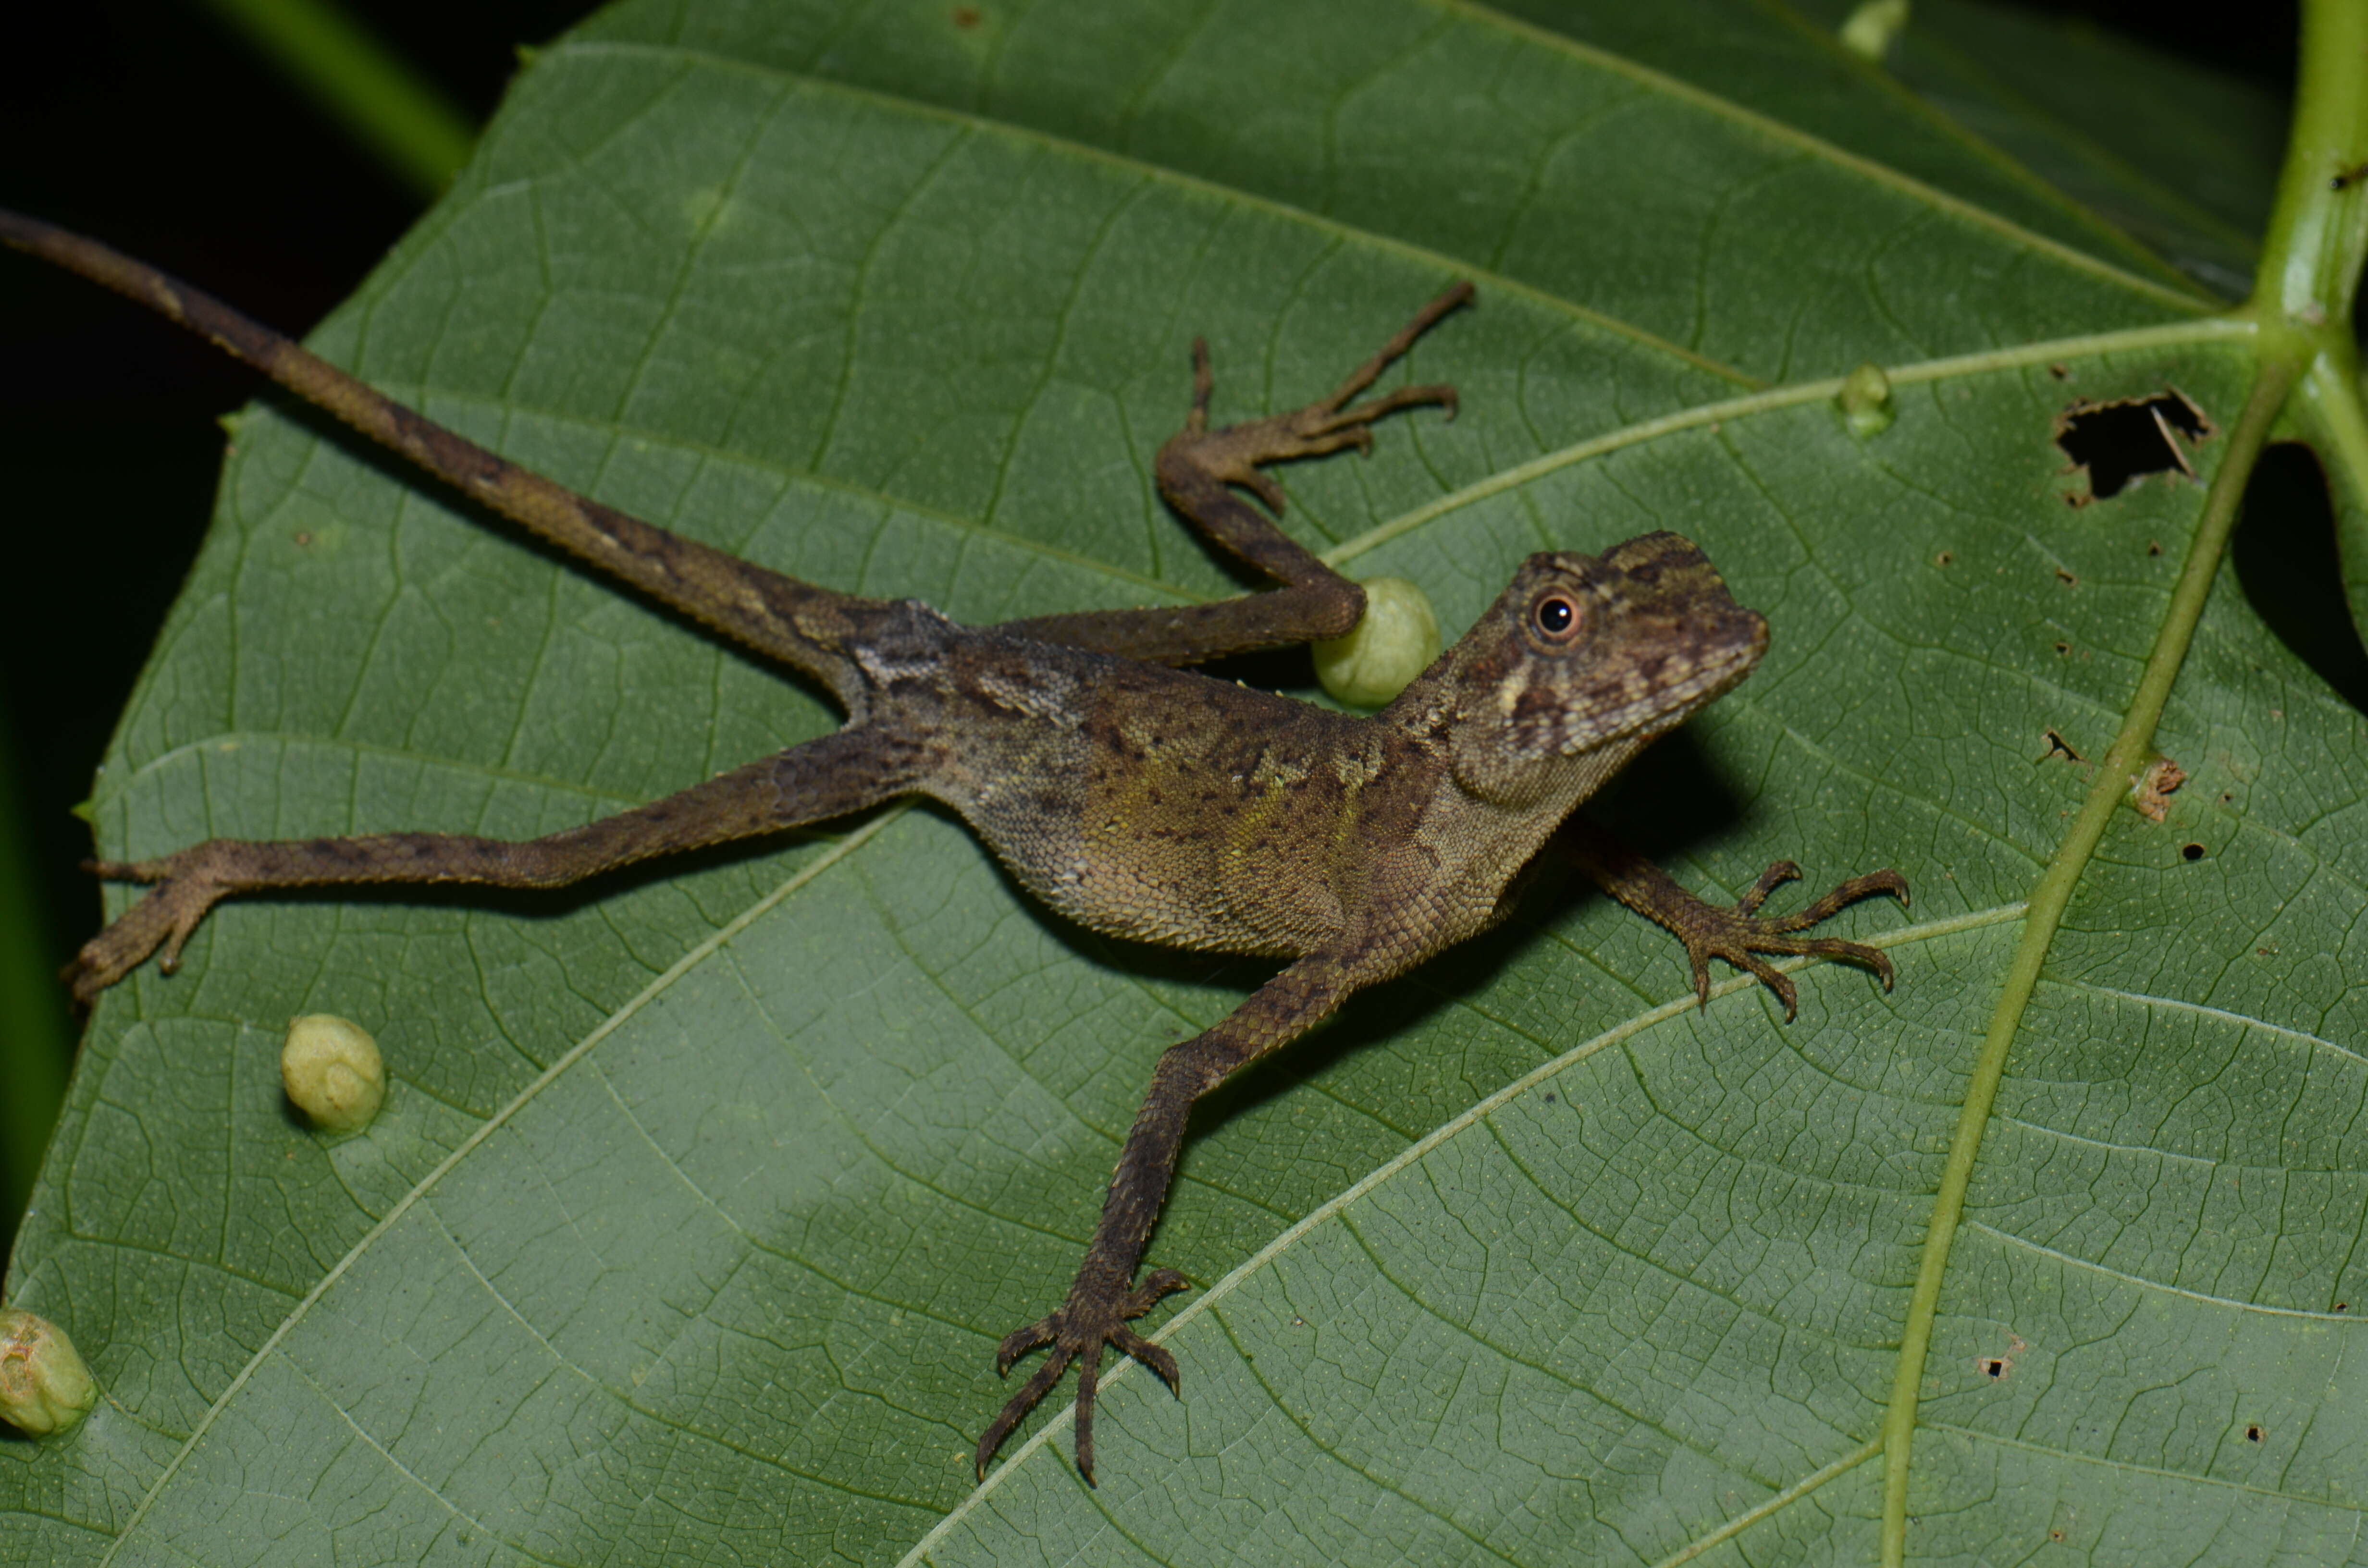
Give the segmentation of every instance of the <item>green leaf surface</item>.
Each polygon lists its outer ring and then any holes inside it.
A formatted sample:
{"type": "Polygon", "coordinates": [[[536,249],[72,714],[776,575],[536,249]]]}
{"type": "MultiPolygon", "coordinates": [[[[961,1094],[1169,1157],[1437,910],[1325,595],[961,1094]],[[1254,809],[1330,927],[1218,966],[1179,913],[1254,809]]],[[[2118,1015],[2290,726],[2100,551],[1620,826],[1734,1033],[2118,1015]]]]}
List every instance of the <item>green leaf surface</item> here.
{"type": "MultiPolygon", "coordinates": [[[[1698,891],[1731,899],[1781,857],[1818,882],[1896,865],[1918,899],[1836,922],[1896,958],[1894,993],[1849,968],[1804,971],[1797,1023],[1740,982],[1695,1010],[1674,944],[1603,899],[1554,889],[1204,1105],[1150,1256],[1197,1285],[1155,1321],[1184,1366],[1180,1402],[1133,1368],[1105,1385],[1098,1490],[1078,1481],[1055,1399],[975,1486],[967,1452],[1002,1399],[993,1346],[1064,1290],[1157,1051],[1224,1016],[1268,968],[1104,941],[1035,907],[955,822],[917,809],[549,899],[290,898],[225,904],[169,980],[147,967],[101,999],[8,1279],[8,1299],[66,1324],[107,1398],[68,1441],[0,1440],[0,1560],[30,1562],[1866,1562],[1878,1556],[1902,1342],[1926,1332],[1903,1540],[1912,1561],[2345,1562],[2367,1556],[2359,1335],[2368,1288],[2362,721],[2266,631],[2231,583],[2209,599],[2155,742],[2190,774],[2163,823],[2118,809],[2080,875],[2011,1041],[1936,1301],[1916,1296],[1960,1115],[2042,871],[2058,860],[2166,624],[2205,489],[2160,475],[2091,505],[2052,438],[2064,404],[2179,389],[2215,427],[2190,458],[2212,480],[2253,380],[2255,343],[2144,249],[1790,18],[1749,4],[1495,11],[1418,0],[752,6],[627,0],[533,59],[457,186],[313,344],[439,420],[606,502],[834,589],[923,597],[970,621],[1234,591],[1156,499],[1149,460],[1184,412],[1191,337],[1210,338],[1222,419],[1317,396],[1452,276],[1481,289],[1396,374],[1460,387],[1463,415],[1393,418],[1371,456],[1293,467],[1288,527],[1356,572],[1417,579],[1455,636],[1527,552],[1681,530],[1775,628],[1760,670],[1623,781],[1610,813],[1698,891]],[[388,1105],[365,1133],[318,1139],[281,1101],[279,1030],[314,1010],[361,1021],[387,1058],[388,1105]],[[1832,381],[1864,359],[1888,366],[1899,417],[1871,440],[1841,423],[1832,381]]],[[[663,795],[837,722],[818,697],[564,564],[275,399],[242,416],[212,531],[96,790],[103,852],[140,858],[200,839],[429,828],[524,837],[663,795]]]]}
{"type": "MultiPolygon", "coordinates": [[[[1916,0],[1909,23],[1885,54],[1881,67],[1952,123],[2009,157],[2215,294],[2236,301],[2248,293],[2284,142],[2286,105],[2261,87],[2107,33],[2084,19],[1959,0],[1916,0]]],[[[1830,30],[1850,13],[1854,0],[1804,0],[1801,8],[1830,30]]]]}

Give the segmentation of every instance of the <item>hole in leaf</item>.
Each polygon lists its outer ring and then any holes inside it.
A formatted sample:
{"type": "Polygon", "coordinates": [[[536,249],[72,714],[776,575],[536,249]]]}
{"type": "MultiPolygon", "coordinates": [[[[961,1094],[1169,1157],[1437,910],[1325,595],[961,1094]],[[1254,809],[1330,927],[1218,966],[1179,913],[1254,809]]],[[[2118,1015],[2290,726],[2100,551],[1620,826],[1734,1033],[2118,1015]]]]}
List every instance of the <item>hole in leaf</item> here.
{"type": "Polygon", "coordinates": [[[2190,862],[2199,861],[2205,857],[2206,850],[2203,843],[2190,842],[2182,846],[2180,852],[2183,858],[2190,862]]]}
{"type": "Polygon", "coordinates": [[[2057,417],[2055,442],[2077,470],[2088,470],[2090,494],[2100,501],[2117,494],[2130,483],[2152,472],[2176,472],[2192,480],[2194,473],[2180,441],[2192,445],[2210,437],[2213,428],[2198,408],[2177,392],[2167,390],[2161,393],[2101,404],[2077,400],[2057,417]]]}
{"type": "Polygon", "coordinates": [[[2248,604],[2281,642],[2352,707],[2368,712],[2368,654],[2350,614],[2335,545],[2334,517],[2324,476],[2312,449],[2299,443],[2279,443],[2267,449],[2250,479],[2231,547],[2232,563],[2248,604]]]}
{"type": "Polygon", "coordinates": [[[2248,1441],[2258,1443],[2263,1440],[2263,1435],[2262,1428],[2258,1425],[2248,1425],[2246,1430],[2246,1436],[2248,1441]]]}
{"type": "Polygon", "coordinates": [[[2003,1358],[1993,1358],[1985,1363],[1984,1369],[1987,1375],[1995,1381],[2003,1377],[2007,1364],[2003,1358]]]}

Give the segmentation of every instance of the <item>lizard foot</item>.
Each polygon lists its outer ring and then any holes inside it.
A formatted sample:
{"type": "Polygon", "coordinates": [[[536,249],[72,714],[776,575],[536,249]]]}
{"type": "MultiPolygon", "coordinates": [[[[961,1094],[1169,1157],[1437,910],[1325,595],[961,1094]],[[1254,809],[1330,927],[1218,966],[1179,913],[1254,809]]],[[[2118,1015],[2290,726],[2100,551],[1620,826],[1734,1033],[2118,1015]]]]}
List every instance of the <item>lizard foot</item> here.
{"type": "Polygon", "coordinates": [[[1888,869],[1846,881],[1800,912],[1782,916],[1760,916],[1756,912],[1772,890],[1802,874],[1791,860],[1771,864],[1732,909],[1691,900],[1692,907],[1672,914],[1669,925],[1686,947],[1697,997],[1706,1007],[1710,987],[1708,960],[1714,957],[1747,971],[1769,987],[1783,1004],[1786,1022],[1796,1016],[1796,991],[1790,979],[1754,955],[1816,955],[1858,963],[1874,971],[1888,992],[1895,977],[1892,963],[1880,949],[1847,940],[1795,935],[1826,920],[1852,903],[1876,894],[1890,894],[1906,906],[1910,897],[1904,877],[1888,869]]]}
{"type": "Polygon", "coordinates": [[[1127,1321],[1144,1315],[1166,1294],[1187,1288],[1190,1282],[1176,1269],[1156,1269],[1134,1290],[1090,1265],[1080,1274],[1062,1309],[1007,1336],[997,1349],[997,1373],[1006,1375],[1018,1358],[1048,1343],[1054,1347],[1043,1365],[1006,1405],[980,1439],[975,1457],[977,1474],[983,1481],[987,1461],[1022,1418],[1054,1384],[1073,1359],[1078,1366],[1079,1382],[1076,1406],[1076,1449],[1078,1471],[1093,1483],[1093,1411],[1099,1386],[1099,1369],[1105,1345],[1113,1346],[1145,1364],[1175,1392],[1178,1390],[1179,1370],[1171,1354],[1127,1327],[1127,1321]]]}
{"type": "Polygon", "coordinates": [[[1212,378],[1205,339],[1194,339],[1194,395],[1184,430],[1167,443],[1169,449],[1190,449],[1195,464],[1222,481],[1249,489],[1279,516],[1285,507],[1281,489],[1260,471],[1260,464],[1326,455],[1352,446],[1368,454],[1372,445],[1369,425],[1395,411],[1418,405],[1441,405],[1452,419],[1458,406],[1455,389],[1442,384],[1402,387],[1369,403],[1350,407],[1349,402],[1369,388],[1389,364],[1406,353],[1425,331],[1474,297],[1472,284],[1461,281],[1429,303],[1372,358],[1353,371],[1329,397],[1297,410],[1212,431],[1207,428],[1212,378]]]}
{"type": "Polygon", "coordinates": [[[169,975],[177,969],[183,946],[214,903],[235,889],[223,876],[217,847],[226,841],[208,841],[159,859],[136,862],[85,861],[84,869],[103,879],[154,884],[152,892],[86,944],[61,974],[77,1004],[87,1008],[101,992],[125,976],[162,946],[161,970],[169,975]]]}

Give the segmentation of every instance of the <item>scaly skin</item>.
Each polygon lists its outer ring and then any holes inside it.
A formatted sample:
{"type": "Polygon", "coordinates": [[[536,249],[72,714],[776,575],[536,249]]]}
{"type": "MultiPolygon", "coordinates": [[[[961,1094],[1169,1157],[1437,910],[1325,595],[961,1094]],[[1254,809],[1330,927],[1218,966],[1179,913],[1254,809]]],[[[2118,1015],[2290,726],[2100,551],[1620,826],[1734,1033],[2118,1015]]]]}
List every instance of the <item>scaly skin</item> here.
{"type": "Polygon", "coordinates": [[[1747,968],[1793,1009],[1793,984],[1753,955],[1819,953],[1893,972],[1873,949],[1801,933],[1852,901],[1907,890],[1896,871],[1857,877],[1791,917],[1756,914],[1768,891],[1799,872],[1782,861],[1732,910],[1707,905],[1574,811],[1645,744],[1748,676],[1766,648],[1765,620],[1735,602],[1702,553],[1675,534],[1647,534],[1602,554],[1534,554],[1481,620],[1379,715],[1349,718],[1178,668],[1238,651],[1342,634],[1362,614],[1363,592],[1292,540],[1234,489],[1282,505],[1262,465],[1371,447],[1370,423],[1402,408],[1455,404],[1452,389],[1423,385],[1354,403],[1420,335],[1471,299],[1468,284],[1451,288],[1321,403],[1240,426],[1209,430],[1210,365],[1197,343],[1191,413],[1155,462],[1161,493],[1207,538],[1285,586],[1212,605],[1047,617],[984,629],[958,626],[919,602],[863,599],[780,576],[579,496],[445,430],[209,297],[86,239],[0,210],[0,240],[117,289],[211,339],[359,431],[599,571],[825,685],[848,711],[842,731],[587,826],[521,843],[427,832],[270,842],[211,840],[151,861],[95,864],[99,876],[152,884],[142,902],[85,946],[67,978],[85,1004],[158,950],[169,974],[190,934],[222,897],[290,887],[370,883],[558,887],[650,857],[773,833],[916,794],[948,802],[1046,904],[1094,929],[1130,937],[1290,960],[1222,1022],[1163,1053],[1110,1185],[1100,1221],[1062,1306],[1001,1342],[998,1370],[1046,1345],[1053,1353],[985,1431],[975,1453],[978,1470],[1072,1362],[1078,1367],[1077,1465],[1092,1480],[1094,1401],[1105,1346],[1140,1358],[1176,1389],[1176,1361],[1128,1325],[1188,1281],[1169,1268],[1135,1280],[1197,1099],[1235,1072],[1304,1035],[1347,999],[1497,922],[1543,856],[1565,853],[1614,896],[1680,937],[1705,1002],[1712,957],[1747,968]]]}

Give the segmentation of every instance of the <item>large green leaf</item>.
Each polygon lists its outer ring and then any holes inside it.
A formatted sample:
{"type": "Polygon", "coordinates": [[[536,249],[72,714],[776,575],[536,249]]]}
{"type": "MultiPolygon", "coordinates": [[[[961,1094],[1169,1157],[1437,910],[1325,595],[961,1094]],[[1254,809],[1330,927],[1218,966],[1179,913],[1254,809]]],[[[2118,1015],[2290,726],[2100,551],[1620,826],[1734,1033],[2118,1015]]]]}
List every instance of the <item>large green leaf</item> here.
{"type": "MultiPolygon", "coordinates": [[[[1392,420],[1372,456],[1292,469],[1291,527],[1360,573],[1415,576],[1460,630],[1529,551],[1679,528],[1776,628],[1767,665],[1633,778],[1612,810],[1693,886],[1732,896],[1778,857],[1821,881],[1895,864],[1918,899],[1837,923],[1892,947],[1896,993],[1847,968],[1805,971],[1797,1023],[1741,983],[1694,1011],[1673,945],[1600,898],[1541,896],[1509,926],[1354,1005],[1335,1027],[1205,1107],[1151,1255],[1200,1285],[1160,1322],[1185,1367],[1181,1402],[1133,1369],[1107,1385],[1099,1491],[1067,1466],[1065,1414],[1048,1405],[976,1488],[966,1452],[1007,1391],[988,1375],[995,1339],[1058,1299],[1157,1050],[1225,1013],[1263,970],[1099,940],[1032,906],[954,823],[923,810],[545,901],[303,898],[231,903],[209,919],[176,979],[145,969],[102,999],[9,1280],[9,1298],[68,1326],[108,1398],[70,1439],[0,1442],[0,1558],[43,1562],[940,1561],[1867,1562],[1883,1547],[1885,1415],[1907,1412],[1904,1551],[1919,1561],[2351,1562],[2368,1487],[2352,1304],[2368,1302],[2361,938],[2362,725],[2224,586],[2204,610],[2157,737],[2191,777],[2162,823],[2118,810],[2090,856],[2070,835],[2166,626],[2205,490],[2161,476],[2089,506],[2051,437],[2066,403],[2180,390],[2219,431],[2191,456],[2213,478],[2253,377],[2256,343],[2161,262],[1794,21],[1746,3],[1489,10],[1416,0],[752,6],[627,0],[531,61],[465,176],[314,345],[432,415],[606,501],[837,589],[924,597],[966,620],[1232,591],[1156,500],[1148,458],[1181,416],[1190,337],[1212,340],[1221,418],[1292,405],[1325,389],[1452,275],[1476,277],[1482,303],[1423,342],[1409,373],[1460,385],[1463,417],[1392,420]],[[283,1108],[275,1062],[283,1020],[318,1009],[373,1029],[396,1082],[368,1132],[324,1143],[283,1108]],[[2078,879],[1998,1078],[1980,1054],[2046,869],[2078,879]],[[1862,441],[1836,416],[1831,380],[1864,359],[1891,367],[1898,422],[1862,441]],[[1947,1175],[1967,1103],[1980,1150],[1960,1206],[1947,1175]]],[[[835,723],[829,708],[271,401],[243,416],[210,539],[97,789],[102,848],[138,857],[200,839],[431,827],[524,836],[652,798],[835,723]]]]}

